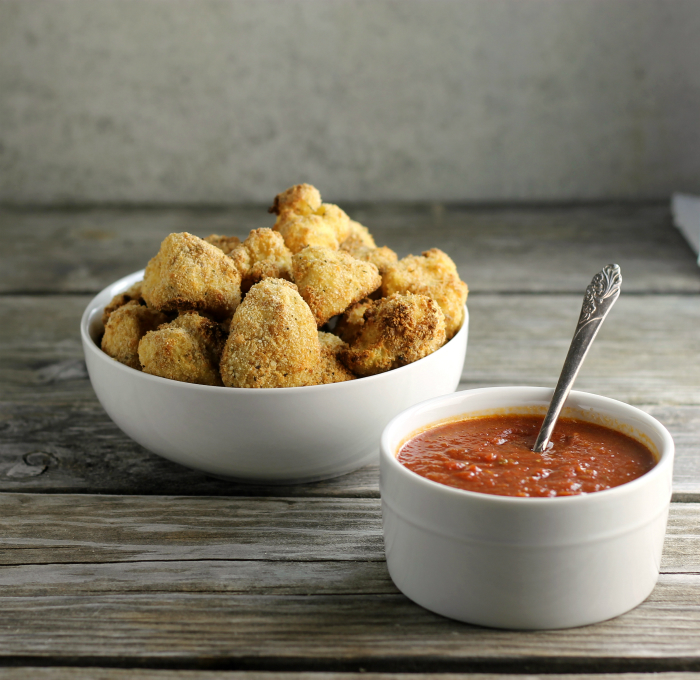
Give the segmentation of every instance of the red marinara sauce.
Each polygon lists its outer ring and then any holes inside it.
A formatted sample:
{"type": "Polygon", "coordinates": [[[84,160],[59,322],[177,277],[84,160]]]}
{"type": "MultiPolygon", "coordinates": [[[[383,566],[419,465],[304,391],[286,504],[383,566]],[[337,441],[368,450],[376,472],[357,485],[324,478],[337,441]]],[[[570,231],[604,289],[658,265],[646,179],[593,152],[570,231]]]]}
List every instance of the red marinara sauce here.
{"type": "Polygon", "coordinates": [[[608,489],[625,483],[641,476],[656,464],[656,459],[648,448],[625,434],[600,425],[564,418],[557,421],[549,448],[543,453],[534,453],[532,449],[543,420],[542,416],[526,415],[498,415],[452,422],[432,428],[417,435],[404,444],[398,453],[398,461],[416,473],[431,480],[460,489],[496,495],[527,497],[548,497],[578,495],[608,489]]]}

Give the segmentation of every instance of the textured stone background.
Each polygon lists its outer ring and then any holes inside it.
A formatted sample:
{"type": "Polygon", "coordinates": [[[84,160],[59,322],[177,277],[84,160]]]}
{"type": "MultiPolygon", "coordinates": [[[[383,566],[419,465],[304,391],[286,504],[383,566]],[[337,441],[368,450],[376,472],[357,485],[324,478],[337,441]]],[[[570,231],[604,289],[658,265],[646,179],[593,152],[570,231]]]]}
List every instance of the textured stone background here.
{"type": "Polygon", "coordinates": [[[700,191],[700,2],[693,0],[319,0],[0,0],[0,201],[7,203],[220,203],[268,201],[278,190],[298,181],[314,182],[329,200],[398,199],[402,200],[513,201],[663,198],[673,190],[700,191]]]}

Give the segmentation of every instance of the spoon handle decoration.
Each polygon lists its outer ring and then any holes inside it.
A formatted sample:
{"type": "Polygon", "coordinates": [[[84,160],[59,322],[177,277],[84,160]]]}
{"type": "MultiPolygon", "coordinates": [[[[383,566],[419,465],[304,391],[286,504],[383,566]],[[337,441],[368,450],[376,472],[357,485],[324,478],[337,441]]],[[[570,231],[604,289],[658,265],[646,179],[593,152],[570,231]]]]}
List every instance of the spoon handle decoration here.
{"type": "Polygon", "coordinates": [[[586,290],[578,323],[575,331],[556,387],[548,410],[532,451],[543,452],[547,446],[558,417],[589,349],[603,321],[619,296],[622,279],[618,264],[609,264],[602,271],[595,275],[586,290]]]}

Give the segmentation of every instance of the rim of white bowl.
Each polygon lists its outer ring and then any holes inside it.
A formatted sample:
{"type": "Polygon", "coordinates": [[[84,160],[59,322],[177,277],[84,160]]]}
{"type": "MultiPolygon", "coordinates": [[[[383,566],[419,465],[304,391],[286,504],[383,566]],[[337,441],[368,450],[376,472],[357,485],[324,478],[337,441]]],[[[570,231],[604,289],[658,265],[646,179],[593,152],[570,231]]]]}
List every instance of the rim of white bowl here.
{"type": "MultiPolygon", "coordinates": [[[[485,503],[527,505],[560,503],[594,503],[596,498],[610,498],[614,495],[621,495],[632,492],[639,486],[647,483],[655,477],[664,474],[668,466],[672,465],[675,451],[675,444],[666,427],[652,416],[634,406],[618,400],[592,393],[572,390],[569,396],[598,399],[603,403],[622,407],[630,410],[638,417],[661,435],[662,443],[659,453],[659,460],[652,468],[638,478],[609,489],[570,496],[542,497],[521,497],[490,494],[456,488],[426,478],[411,470],[399,462],[397,458],[398,451],[394,452],[390,451],[388,439],[399,422],[410,417],[418,411],[461,396],[483,392],[504,392],[513,390],[530,391],[534,390],[552,394],[554,390],[546,387],[528,386],[495,386],[461,391],[432,398],[412,406],[398,414],[385,426],[380,439],[380,458],[385,460],[400,475],[437,493],[442,493],[455,498],[467,498],[485,503]]],[[[437,426],[442,420],[438,418],[434,421],[437,426]]],[[[516,402],[513,406],[504,408],[519,408],[516,402]]],[[[517,395],[512,401],[517,402],[517,395]]]]}
{"type": "Polygon", "coordinates": [[[359,377],[355,380],[319,385],[279,388],[236,388],[196,384],[172,380],[138,371],[115,360],[102,351],[90,335],[89,322],[94,313],[101,312],[107,304],[97,303],[98,299],[110,292],[110,298],[142,279],[146,270],[139,270],[117,280],[103,289],[93,297],[84,310],[80,324],[81,336],[84,347],[102,361],[111,362],[117,370],[126,371],[137,380],[154,381],[171,385],[176,389],[187,389],[201,391],[214,391],[224,394],[248,394],[259,395],[273,393],[290,393],[302,390],[306,393],[319,390],[329,391],[341,389],[347,390],[360,389],[371,381],[376,382],[389,379],[398,372],[407,372],[424,362],[440,354],[454,341],[468,333],[469,315],[467,304],[464,305],[464,318],[461,328],[451,339],[436,351],[417,361],[389,371],[371,376],[359,377]]]}

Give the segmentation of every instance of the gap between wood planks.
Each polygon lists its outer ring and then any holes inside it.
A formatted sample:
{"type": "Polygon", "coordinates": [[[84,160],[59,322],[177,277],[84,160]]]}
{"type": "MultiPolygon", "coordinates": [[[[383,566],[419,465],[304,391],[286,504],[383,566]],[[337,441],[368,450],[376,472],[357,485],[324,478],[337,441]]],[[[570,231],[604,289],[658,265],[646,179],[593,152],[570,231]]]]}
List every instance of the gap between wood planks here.
{"type": "MultiPolygon", "coordinates": [[[[574,657],[555,659],[551,658],[527,657],[510,660],[481,660],[447,659],[437,656],[416,657],[408,661],[402,657],[331,659],[275,657],[239,657],[235,659],[218,655],[171,659],[117,656],[44,656],[38,655],[0,656],[0,668],[25,667],[49,667],[107,669],[135,669],[185,671],[256,671],[280,673],[341,673],[345,674],[360,673],[362,678],[370,679],[368,674],[469,674],[471,680],[476,680],[471,674],[508,674],[523,678],[533,674],[555,677],[566,673],[573,680],[589,675],[597,679],[606,674],[689,673],[700,673],[700,660],[696,658],[650,659],[637,659],[574,657]]],[[[626,675],[622,680],[630,680],[630,676],[626,675]]],[[[652,680],[661,680],[656,674],[652,680]]]]}

